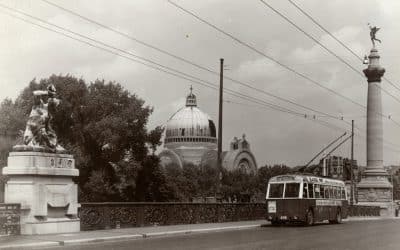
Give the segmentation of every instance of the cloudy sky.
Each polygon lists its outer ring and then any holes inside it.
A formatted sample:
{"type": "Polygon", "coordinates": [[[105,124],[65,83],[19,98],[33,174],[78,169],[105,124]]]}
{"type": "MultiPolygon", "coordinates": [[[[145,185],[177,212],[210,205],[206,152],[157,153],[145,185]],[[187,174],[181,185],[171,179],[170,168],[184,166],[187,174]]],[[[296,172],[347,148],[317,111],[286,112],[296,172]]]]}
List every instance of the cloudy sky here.
{"type": "MultiPolygon", "coordinates": [[[[357,127],[355,141],[355,157],[362,165],[366,162],[365,129],[365,109],[302,78],[201,22],[164,0],[122,0],[114,1],[48,0],[59,5],[170,53],[215,71],[219,71],[219,58],[224,58],[227,65],[225,75],[259,89],[290,100],[305,106],[344,118],[347,123],[336,119],[318,116],[314,120],[279,111],[226,94],[224,106],[224,129],[223,144],[226,149],[231,139],[245,133],[256,156],[259,165],[281,163],[293,166],[304,164],[325,145],[343,133],[343,129],[350,129],[349,120],[354,119],[357,127]]],[[[15,98],[23,87],[34,78],[40,79],[55,74],[72,74],[89,82],[98,79],[118,81],[127,89],[142,98],[155,109],[149,124],[150,128],[165,123],[174,112],[183,105],[191,84],[198,99],[199,107],[217,121],[218,104],[217,91],[145,66],[115,54],[125,51],[147,59],[215,84],[219,83],[218,76],[183,62],[75,16],[40,0],[0,0],[0,101],[7,97],[15,98]],[[4,6],[15,9],[99,41],[117,49],[111,49],[114,54],[88,45],[11,17],[9,13],[36,23],[41,23],[36,20],[8,10],[4,6]]],[[[178,4],[263,53],[272,57],[300,73],[356,102],[366,105],[367,85],[366,80],[319,46],[258,0],[202,0],[173,0],[178,4]]],[[[367,23],[371,23],[382,28],[376,36],[384,42],[378,46],[381,57],[381,63],[386,69],[386,78],[396,85],[398,90],[383,80],[382,87],[396,98],[383,93],[383,113],[398,121],[399,125],[387,118],[383,118],[384,130],[384,164],[399,164],[400,143],[400,72],[398,66],[400,62],[400,2],[396,0],[339,0],[335,1],[293,0],[298,5],[312,16],[362,58],[371,48],[367,23]]],[[[297,10],[289,1],[275,0],[264,0],[350,64],[361,73],[364,65],[297,10]]],[[[229,81],[225,80],[225,87],[241,93],[312,117],[315,113],[229,81]]],[[[337,150],[337,154],[347,157],[351,154],[348,143],[337,150]]]]}

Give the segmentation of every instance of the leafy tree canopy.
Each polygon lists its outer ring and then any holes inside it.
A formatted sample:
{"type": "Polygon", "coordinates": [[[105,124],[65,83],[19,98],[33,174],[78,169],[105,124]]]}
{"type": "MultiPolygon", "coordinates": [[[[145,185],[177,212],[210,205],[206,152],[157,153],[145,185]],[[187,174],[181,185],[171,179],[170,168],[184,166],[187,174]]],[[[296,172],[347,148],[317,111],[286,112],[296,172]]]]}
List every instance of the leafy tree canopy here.
{"type": "Polygon", "coordinates": [[[119,83],[100,80],[87,84],[83,79],[79,79],[69,75],[53,75],[48,78],[38,81],[34,78],[13,103],[9,98],[3,101],[0,110],[1,121],[0,130],[16,134],[25,129],[25,123],[31,110],[33,99],[32,91],[46,88],[50,83],[56,87],[58,98],[62,100],[54,117],[54,128],[58,136],[60,144],[69,150],[75,155],[77,167],[81,170],[78,181],[81,191],[81,197],[85,200],[135,200],[137,175],[144,163],[148,162],[148,155],[149,147],[153,152],[160,143],[160,138],[163,131],[160,126],[148,132],[146,125],[153,109],[145,104],[143,100],[123,88],[119,83]]]}

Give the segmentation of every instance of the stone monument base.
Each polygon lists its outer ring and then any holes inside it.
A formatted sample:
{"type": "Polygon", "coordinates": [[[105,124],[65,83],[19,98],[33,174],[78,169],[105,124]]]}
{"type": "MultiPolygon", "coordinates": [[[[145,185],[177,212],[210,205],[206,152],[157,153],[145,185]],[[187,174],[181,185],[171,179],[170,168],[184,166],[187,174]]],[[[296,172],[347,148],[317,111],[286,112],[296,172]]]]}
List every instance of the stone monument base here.
{"type": "Polygon", "coordinates": [[[78,210],[77,185],[73,182],[72,178],[79,175],[79,171],[74,166],[74,160],[72,155],[40,152],[10,152],[8,159],[8,166],[3,169],[3,174],[10,177],[5,186],[5,203],[17,203],[21,204],[21,210],[20,221],[22,234],[38,234],[61,233],[80,232],[80,224],[78,216],[78,210]]]}
{"type": "Polygon", "coordinates": [[[393,188],[392,184],[388,181],[387,176],[383,175],[377,175],[373,176],[373,175],[362,178],[360,182],[357,186],[358,194],[358,205],[374,206],[378,206],[381,208],[380,215],[386,217],[390,217],[394,216],[393,192],[393,188]]]}
{"type": "Polygon", "coordinates": [[[358,202],[357,205],[370,206],[379,206],[380,208],[380,216],[383,217],[394,217],[395,215],[395,207],[393,202],[358,202]]]}

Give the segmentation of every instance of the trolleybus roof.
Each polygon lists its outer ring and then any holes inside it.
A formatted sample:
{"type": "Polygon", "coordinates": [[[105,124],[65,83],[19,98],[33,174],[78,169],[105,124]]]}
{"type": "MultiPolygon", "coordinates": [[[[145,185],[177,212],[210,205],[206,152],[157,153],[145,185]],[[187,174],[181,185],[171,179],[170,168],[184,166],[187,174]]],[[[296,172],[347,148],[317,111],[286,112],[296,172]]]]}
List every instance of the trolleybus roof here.
{"type": "Polygon", "coordinates": [[[343,186],[345,185],[343,181],[334,179],[317,176],[301,175],[293,175],[287,174],[289,175],[280,175],[272,177],[271,178],[269,182],[271,183],[280,182],[291,182],[289,181],[298,182],[306,182],[310,183],[323,184],[338,185],[343,186]]]}

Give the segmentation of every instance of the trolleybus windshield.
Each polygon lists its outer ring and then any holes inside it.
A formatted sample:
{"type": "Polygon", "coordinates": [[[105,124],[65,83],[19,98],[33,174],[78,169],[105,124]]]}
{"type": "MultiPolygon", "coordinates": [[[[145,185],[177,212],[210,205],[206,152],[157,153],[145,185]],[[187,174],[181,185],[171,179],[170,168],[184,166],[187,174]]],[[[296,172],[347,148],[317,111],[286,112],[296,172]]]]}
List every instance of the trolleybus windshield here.
{"type": "Polygon", "coordinates": [[[269,189],[269,198],[298,198],[299,196],[300,187],[300,183],[271,183],[269,189]]]}
{"type": "Polygon", "coordinates": [[[269,198],[283,198],[284,183],[279,183],[277,184],[270,184],[269,194],[269,198]]]}
{"type": "Polygon", "coordinates": [[[297,198],[299,197],[300,183],[286,183],[285,194],[284,198],[297,198]]]}

